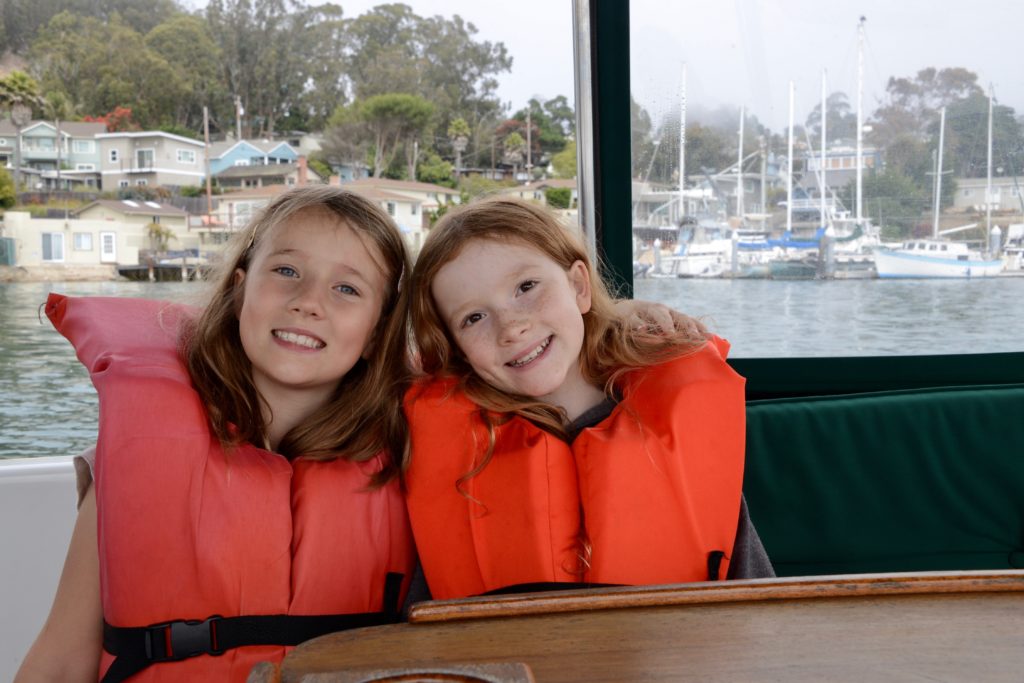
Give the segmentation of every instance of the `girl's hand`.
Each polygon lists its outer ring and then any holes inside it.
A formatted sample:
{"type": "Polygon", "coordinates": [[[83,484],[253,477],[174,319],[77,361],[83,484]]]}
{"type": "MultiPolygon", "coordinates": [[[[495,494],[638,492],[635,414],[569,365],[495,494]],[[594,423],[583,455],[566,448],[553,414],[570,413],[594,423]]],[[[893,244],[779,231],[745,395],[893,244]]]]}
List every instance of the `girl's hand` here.
{"type": "Polygon", "coordinates": [[[688,337],[703,337],[705,333],[704,327],[695,319],[660,303],[628,299],[616,300],[615,308],[616,312],[625,323],[633,329],[662,334],[684,333],[688,337]]]}

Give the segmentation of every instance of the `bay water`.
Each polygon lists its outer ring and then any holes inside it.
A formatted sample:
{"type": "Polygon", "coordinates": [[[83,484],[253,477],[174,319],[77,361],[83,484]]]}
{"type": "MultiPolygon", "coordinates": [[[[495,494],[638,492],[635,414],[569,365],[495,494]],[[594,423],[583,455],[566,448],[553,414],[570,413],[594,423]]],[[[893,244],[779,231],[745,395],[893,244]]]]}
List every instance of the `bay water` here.
{"type": "MultiPolygon", "coordinates": [[[[1024,278],[998,278],[982,280],[901,280],[793,281],[693,279],[646,279],[635,282],[635,297],[661,302],[702,319],[711,330],[731,341],[733,357],[765,357],[952,354],[1024,350],[1024,278]]],[[[158,298],[195,304],[205,288],[202,283],[150,283],[116,282],[26,283],[0,283],[0,458],[65,455],[79,452],[95,442],[98,407],[95,392],[83,367],[78,362],[69,343],[53,329],[40,310],[48,293],[158,298]]]]}

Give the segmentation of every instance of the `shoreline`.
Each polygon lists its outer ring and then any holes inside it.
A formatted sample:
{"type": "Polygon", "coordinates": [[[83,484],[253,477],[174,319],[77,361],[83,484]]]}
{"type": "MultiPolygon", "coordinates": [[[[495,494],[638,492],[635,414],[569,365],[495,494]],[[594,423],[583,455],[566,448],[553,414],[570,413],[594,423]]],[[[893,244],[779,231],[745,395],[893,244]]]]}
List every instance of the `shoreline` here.
{"type": "Polygon", "coordinates": [[[115,265],[77,265],[53,264],[36,266],[0,266],[0,283],[21,282],[104,282],[129,281],[119,275],[115,265]]]}

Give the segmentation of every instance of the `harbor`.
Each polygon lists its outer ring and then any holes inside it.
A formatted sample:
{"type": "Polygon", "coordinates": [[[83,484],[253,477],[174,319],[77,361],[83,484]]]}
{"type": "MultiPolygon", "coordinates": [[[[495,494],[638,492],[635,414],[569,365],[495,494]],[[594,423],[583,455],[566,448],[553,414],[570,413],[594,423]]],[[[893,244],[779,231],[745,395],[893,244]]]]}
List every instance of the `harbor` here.
{"type": "MultiPolygon", "coordinates": [[[[1024,278],[993,278],[981,280],[796,280],[654,277],[635,281],[636,298],[661,302],[701,319],[712,331],[730,340],[732,358],[840,357],[1000,352],[1017,350],[1024,331],[1020,302],[1024,297],[1024,278]]],[[[57,456],[76,453],[94,443],[98,410],[95,391],[69,344],[49,324],[39,321],[39,306],[51,290],[72,295],[132,296],[198,303],[205,287],[198,282],[0,282],[0,393],[6,404],[0,415],[0,458],[57,456]]]]}

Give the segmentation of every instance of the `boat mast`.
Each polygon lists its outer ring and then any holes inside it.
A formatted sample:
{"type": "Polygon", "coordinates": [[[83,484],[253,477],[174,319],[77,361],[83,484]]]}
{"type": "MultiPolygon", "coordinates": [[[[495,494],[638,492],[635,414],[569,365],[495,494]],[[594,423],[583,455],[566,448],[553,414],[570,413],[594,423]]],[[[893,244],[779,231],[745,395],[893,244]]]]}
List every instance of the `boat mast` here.
{"type": "Polygon", "coordinates": [[[685,201],[684,197],[685,179],[685,157],[686,135],[686,103],[687,67],[685,61],[682,65],[682,80],[680,106],[680,121],[679,166],[679,224],[681,228],[685,215],[685,201]]]}
{"type": "Polygon", "coordinates": [[[787,174],[787,201],[786,228],[787,232],[791,232],[792,228],[793,178],[793,159],[794,135],[793,131],[794,123],[794,100],[795,92],[794,81],[789,81],[789,112],[788,151],[787,174]]]}
{"type": "Polygon", "coordinates": [[[987,173],[986,196],[986,240],[992,231],[991,220],[992,190],[992,157],[993,135],[993,96],[991,84],[990,83],[989,93],[987,145],[987,173]]]}
{"type": "Polygon", "coordinates": [[[856,219],[858,227],[862,222],[862,198],[863,192],[862,169],[863,108],[863,81],[864,25],[866,18],[861,15],[858,27],[858,62],[857,107],[856,162],[856,219]]]}
{"type": "Polygon", "coordinates": [[[737,188],[737,214],[741,227],[743,223],[744,205],[743,177],[742,173],[743,161],[744,133],[744,128],[745,108],[741,105],[740,111],[739,130],[738,157],[736,174],[737,188]]]}
{"type": "Polygon", "coordinates": [[[933,225],[933,238],[938,238],[939,228],[939,220],[941,193],[942,162],[943,153],[944,135],[945,107],[942,107],[940,115],[940,131],[936,165],[935,197],[934,202],[933,225]]]}
{"type": "Polygon", "coordinates": [[[820,179],[819,183],[820,201],[820,222],[822,227],[826,226],[826,153],[826,115],[827,93],[826,87],[827,71],[823,68],[822,75],[821,101],[820,132],[820,179]]]}

